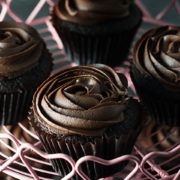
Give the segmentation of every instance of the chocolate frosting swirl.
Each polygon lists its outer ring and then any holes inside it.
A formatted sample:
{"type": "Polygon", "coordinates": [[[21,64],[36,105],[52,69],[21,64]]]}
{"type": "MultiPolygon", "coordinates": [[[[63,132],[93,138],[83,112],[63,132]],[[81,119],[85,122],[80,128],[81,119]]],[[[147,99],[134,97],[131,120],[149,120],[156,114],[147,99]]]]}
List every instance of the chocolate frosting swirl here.
{"type": "Polygon", "coordinates": [[[80,66],[74,67],[63,71],[53,76],[43,83],[38,89],[34,95],[33,102],[33,108],[36,115],[41,124],[46,127],[52,132],[56,134],[65,135],[77,134],[81,135],[90,136],[98,136],[103,134],[108,127],[116,124],[123,121],[124,117],[124,113],[123,113],[126,108],[128,100],[127,93],[127,81],[125,77],[121,74],[118,76],[114,70],[107,66],[102,64],[94,64],[96,65],[80,66]]]}
{"type": "Polygon", "coordinates": [[[12,22],[4,21],[5,22],[0,22],[0,79],[6,78],[11,79],[21,75],[25,72],[29,70],[37,64],[41,54],[43,46],[43,43],[41,39],[36,30],[29,26],[23,23],[12,22]]]}
{"type": "Polygon", "coordinates": [[[95,0],[97,1],[89,0],[60,0],[56,3],[55,8],[55,13],[59,18],[63,20],[81,24],[86,25],[90,25],[102,22],[108,20],[113,19],[117,19],[122,18],[128,16],[129,12],[129,7],[133,0],[95,0]]]}
{"type": "Polygon", "coordinates": [[[134,50],[134,56],[133,54],[134,60],[133,58],[134,63],[140,71],[150,76],[157,78],[160,82],[164,83],[167,87],[173,90],[179,90],[180,86],[180,27],[170,26],[166,26],[162,27],[159,27],[151,30],[144,34],[136,44],[134,50]]]}

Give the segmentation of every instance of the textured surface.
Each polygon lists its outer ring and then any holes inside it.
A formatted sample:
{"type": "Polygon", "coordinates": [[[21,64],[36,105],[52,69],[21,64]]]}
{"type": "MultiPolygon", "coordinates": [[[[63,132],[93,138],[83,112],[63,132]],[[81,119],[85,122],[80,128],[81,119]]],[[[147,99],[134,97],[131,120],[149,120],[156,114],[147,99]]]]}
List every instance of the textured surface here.
{"type": "MultiPolygon", "coordinates": [[[[47,159],[55,158],[55,156],[45,154],[40,149],[41,146],[36,135],[32,131],[30,127],[25,123],[12,127],[2,127],[0,131],[0,145],[1,149],[0,156],[0,163],[2,163],[0,170],[7,174],[3,179],[7,179],[11,176],[21,179],[55,179],[56,174],[52,169],[47,159]],[[12,155],[12,158],[7,158],[12,155]],[[24,142],[30,142],[28,144],[24,142]],[[13,163],[13,165],[8,165],[13,163]]],[[[52,0],[33,0],[29,1],[25,0],[5,0],[0,2],[0,20],[4,19],[9,20],[23,21],[23,20],[37,28],[39,32],[46,42],[50,51],[53,53],[54,63],[54,69],[52,73],[54,73],[70,66],[74,66],[76,64],[69,64],[62,49],[62,44],[51,24],[48,17],[50,6],[54,5],[52,0]],[[7,8],[9,4],[11,6],[7,8]]],[[[177,159],[179,158],[180,146],[179,137],[178,133],[174,133],[177,135],[176,141],[170,143],[168,148],[159,153],[151,153],[150,147],[153,146],[158,150],[158,145],[163,142],[166,142],[167,140],[173,133],[179,131],[173,129],[173,131],[168,130],[168,133],[156,142],[143,148],[139,147],[139,143],[135,146],[133,155],[128,155],[124,157],[120,157],[120,159],[109,162],[95,158],[93,159],[101,163],[113,163],[127,159],[132,159],[125,171],[121,172],[120,175],[121,179],[128,175],[127,178],[134,177],[130,179],[161,179],[164,177],[171,179],[179,179],[180,173],[176,174],[180,167],[178,163],[173,164],[173,166],[163,169],[161,164],[167,164],[172,165],[171,162],[172,158],[169,158],[169,155],[177,159]],[[161,156],[168,157],[160,164],[156,164],[153,160],[155,156],[161,156]],[[129,173],[133,168],[136,163],[136,169],[131,173],[135,173],[135,175],[129,173]],[[169,151],[171,152],[164,152],[169,151]]],[[[134,42],[139,38],[142,33],[149,29],[160,25],[173,24],[180,25],[180,12],[179,8],[180,1],[178,0],[136,0],[136,2],[143,12],[144,15],[142,24],[134,40],[134,42]]],[[[116,70],[123,72],[129,78],[128,68],[129,68],[129,62],[132,56],[130,52],[128,60],[124,63],[122,67],[117,67],[116,70]]],[[[159,127],[147,135],[150,139],[164,130],[164,127],[159,127]]],[[[82,175],[83,175],[80,170],[79,172],[78,165],[91,158],[89,157],[84,157],[78,161],[76,171],[82,175]]],[[[129,79],[129,86],[132,86],[129,90],[131,94],[135,94],[133,84],[129,79]]],[[[76,165],[70,157],[69,159],[65,156],[58,155],[58,157],[67,158],[73,167],[76,165]]],[[[144,127],[144,129],[149,128],[148,122],[144,127]]],[[[143,136],[138,142],[145,141],[143,136]]],[[[71,175],[75,172],[75,168],[73,168],[71,175]]],[[[134,43],[132,45],[133,48],[134,43]]]]}

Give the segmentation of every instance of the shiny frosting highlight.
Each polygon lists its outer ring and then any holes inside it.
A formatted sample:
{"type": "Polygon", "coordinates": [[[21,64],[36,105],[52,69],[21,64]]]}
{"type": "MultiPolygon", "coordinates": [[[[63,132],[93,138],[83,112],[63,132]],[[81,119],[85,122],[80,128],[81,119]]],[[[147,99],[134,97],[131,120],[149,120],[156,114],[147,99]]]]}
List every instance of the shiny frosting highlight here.
{"type": "Polygon", "coordinates": [[[179,89],[180,87],[180,27],[170,26],[163,26],[165,27],[161,27],[153,29],[144,34],[136,44],[134,50],[134,62],[138,69],[142,72],[147,74],[148,75],[155,77],[161,82],[165,83],[166,86],[173,89],[179,89]]]}
{"type": "Polygon", "coordinates": [[[54,133],[64,135],[76,134],[88,136],[99,136],[103,134],[107,128],[123,121],[124,119],[124,111],[126,108],[128,102],[127,91],[127,80],[122,74],[118,75],[114,70],[107,66],[102,64],[94,64],[96,65],[80,66],[74,67],[63,71],[57,74],[50,78],[42,84],[36,92],[34,96],[33,103],[33,108],[36,115],[41,124],[49,129],[48,130],[54,133]]]}
{"type": "Polygon", "coordinates": [[[116,19],[122,18],[128,16],[129,12],[129,7],[133,0],[58,0],[55,6],[55,14],[61,19],[67,21],[81,24],[86,25],[91,25],[93,24],[102,22],[107,20],[116,19]]]}
{"type": "Polygon", "coordinates": [[[0,79],[2,79],[6,78],[11,79],[21,75],[25,72],[29,70],[37,64],[42,52],[43,43],[38,34],[36,30],[29,26],[23,23],[12,22],[4,21],[5,22],[0,22],[0,79]]]}

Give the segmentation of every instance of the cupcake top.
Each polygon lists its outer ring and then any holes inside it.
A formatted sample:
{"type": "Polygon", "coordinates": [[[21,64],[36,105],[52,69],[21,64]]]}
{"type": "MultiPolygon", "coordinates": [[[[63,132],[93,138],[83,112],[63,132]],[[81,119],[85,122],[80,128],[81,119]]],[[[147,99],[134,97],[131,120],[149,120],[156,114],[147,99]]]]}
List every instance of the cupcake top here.
{"type": "Polygon", "coordinates": [[[121,74],[118,75],[113,69],[105,65],[101,64],[95,64],[93,65],[81,66],[73,67],[58,73],[46,80],[37,90],[34,95],[33,100],[33,109],[36,116],[40,122],[42,126],[46,128],[51,132],[56,134],[65,135],[69,135],[74,134],[88,136],[100,136],[104,133],[107,128],[123,121],[124,119],[124,111],[126,108],[128,103],[127,88],[127,81],[125,77],[121,74]]]}
{"type": "Polygon", "coordinates": [[[58,17],[63,20],[72,22],[85,25],[91,25],[113,19],[117,19],[125,17],[129,15],[129,7],[133,0],[58,0],[55,6],[55,12],[58,17]]]}
{"type": "Polygon", "coordinates": [[[133,56],[133,61],[136,66],[141,72],[146,74],[147,75],[154,77],[157,79],[169,88],[173,90],[179,90],[180,86],[180,27],[172,26],[163,26],[165,27],[160,27],[150,30],[143,35],[136,44],[134,49],[133,56]]]}
{"type": "Polygon", "coordinates": [[[11,79],[15,78],[19,76],[28,71],[36,65],[37,65],[39,58],[40,58],[43,46],[43,42],[35,29],[23,23],[12,22],[4,21],[5,22],[0,22],[0,79],[5,79],[3,78],[11,79]]]}

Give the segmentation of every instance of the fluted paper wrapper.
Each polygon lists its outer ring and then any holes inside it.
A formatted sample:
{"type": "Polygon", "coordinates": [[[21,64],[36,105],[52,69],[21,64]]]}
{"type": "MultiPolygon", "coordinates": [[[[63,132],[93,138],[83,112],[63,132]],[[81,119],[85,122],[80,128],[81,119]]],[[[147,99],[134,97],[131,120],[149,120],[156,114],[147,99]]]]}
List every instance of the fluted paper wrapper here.
{"type": "Polygon", "coordinates": [[[65,52],[69,60],[79,65],[84,65],[96,63],[101,63],[106,64],[112,66],[116,66],[122,63],[127,57],[132,41],[137,30],[140,25],[141,21],[141,13],[138,8],[134,5],[132,7],[131,14],[126,18],[119,19],[118,22],[113,20],[102,26],[101,27],[101,22],[89,28],[85,26],[68,22],[68,26],[65,21],[59,19],[56,15],[54,10],[52,10],[51,15],[51,20],[64,45],[65,52]],[[134,16],[136,17],[134,20],[134,16]]]}
{"type": "Polygon", "coordinates": [[[137,28],[131,29],[125,32],[121,32],[120,34],[110,35],[97,35],[89,36],[79,34],[75,32],[70,31],[66,28],[65,27],[61,27],[58,31],[59,35],[60,36],[63,43],[66,55],[70,61],[74,62],[79,65],[84,65],[96,63],[101,63],[106,64],[111,66],[115,66],[120,65],[125,59],[126,61],[127,54],[128,56],[130,46],[135,33],[136,33],[137,28]]]}
{"type": "MultiPolygon", "coordinates": [[[[131,153],[134,144],[136,140],[138,134],[141,128],[135,128],[129,132],[125,134],[123,134],[118,137],[113,136],[91,137],[83,137],[83,140],[75,135],[73,136],[59,137],[54,134],[50,134],[47,129],[42,128],[38,123],[35,114],[33,117],[32,113],[29,117],[30,122],[40,139],[47,153],[53,154],[54,153],[64,153],[71,156],[75,161],[84,156],[89,155],[100,157],[107,160],[113,159],[122,155],[131,153]]],[[[83,171],[91,179],[96,179],[104,177],[107,177],[119,172],[127,164],[127,160],[116,165],[108,166],[104,166],[96,163],[90,162],[85,163],[81,166],[83,171]]],[[[51,160],[52,165],[55,171],[59,173],[59,175],[63,177],[71,171],[71,168],[69,164],[63,160],[58,159],[56,160],[51,160]]],[[[77,174],[71,179],[81,179],[77,174]]]]}
{"type": "Polygon", "coordinates": [[[33,89],[25,91],[21,92],[11,93],[6,93],[0,94],[0,125],[9,125],[16,124],[16,123],[25,119],[28,113],[29,108],[32,102],[32,99],[34,91],[33,89]]]}
{"type": "Polygon", "coordinates": [[[139,70],[133,65],[131,69],[131,77],[134,84],[139,97],[146,107],[150,114],[152,120],[159,124],[171,126],[180,126],[180,105],[177,100],[178,100],[178,98],[180,103],[180,94],[179,96],[178,93],[170,92],[170,91],[166,89],[159,83],[155,80],[151,80],[147,77],[139,72],[139,70]]]}

